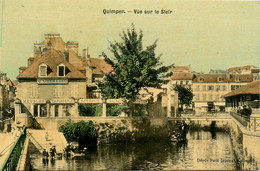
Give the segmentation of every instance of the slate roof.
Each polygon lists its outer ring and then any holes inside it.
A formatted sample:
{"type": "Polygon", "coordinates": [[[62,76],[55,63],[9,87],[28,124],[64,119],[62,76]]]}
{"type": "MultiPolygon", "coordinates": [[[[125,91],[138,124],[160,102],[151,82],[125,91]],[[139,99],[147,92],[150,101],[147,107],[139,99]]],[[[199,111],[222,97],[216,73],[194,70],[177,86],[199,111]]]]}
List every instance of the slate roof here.
{"type": "Polygon", "coordinates": [[[229,68],[228,71],[229,72],[231,72],[241,70],[245,70],[245,69],[249,70],[253,67],[250,65],[246,66],[234,67],[229,68]]]}
{"type": "Polygon", "coordinates": [[[92,73],[95,74],[104,74],[104,73],[106,74],[111,72],[112,70],[113,72],[113,68],[110,64],[106,63],[104,59],[96,58],[90,58],[90,66],[93,68],[92,73]]]}
{"type": "Polygon", "coordinates": [[[193,81],[194,82],[200,82],[199,79],[199,78],[203,78],[205,80],[202,82],[207,83],[219,83],[218,78],[222,78],[224,80],[221,82],[249,82],[253,81],[253,75],[251,74],[230,74],[229,78],[226,74],[196,74],[196,76],[193,81]],[[239,81],[235,80],[238,79],[239,81]]]}
{"type": "Polygon", "coordinates": [[[253,73],[260,73],[260,69],[258,68],[252,68],[251,71],[253,73]]]}
{"type": "Polygon", "coordinates": [[[50,69],[51,72],[46,76],[48,77],[56,77],[57,75],[57,66],[61,63],[63,63],[69,71],[65,76],[69,78],[86,78],[86,76],[78,70],[64,58],[64,56],[52,48],[50,48],[45,54],[35,59],[35,60],[32,65],[19,74],[17,78],[37,78],[38,76],[39,65],[43,63],[47,65],[50,69]]]}
{"type": "Polygon", "coordinates": [[[189,71],[190,70],[188,66],[174,66],[170,69],[173,71],[189,71]]]}
{"type": "Polygon", "coordinates": [[[171,77],[172,80],[192,80],[194,75],[192,73],[188,72],[176,72],[178,73],[173,73],[171,77]]]}
{"type": "Polygon", "coordinates": [[[258,81],[254,81],[239,88],[235,90],[224,95],[222,96],[226,98],[229,97],[242,94],[260,94],[260,80],[256,80],[258,81]]]}

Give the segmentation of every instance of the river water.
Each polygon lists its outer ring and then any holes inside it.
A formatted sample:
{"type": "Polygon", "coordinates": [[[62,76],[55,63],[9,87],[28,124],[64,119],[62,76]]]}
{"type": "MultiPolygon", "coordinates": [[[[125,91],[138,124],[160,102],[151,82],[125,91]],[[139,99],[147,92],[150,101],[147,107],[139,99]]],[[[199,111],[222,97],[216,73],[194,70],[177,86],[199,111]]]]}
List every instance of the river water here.
{"type": "Polygon", "coordinates": [[[186,136],[187,140],[179,143],[173,143],[168,141],[150,142],[144,142],[136,144],[114,145],[105,145],[99,146],[95,149],[88,149],[87,153],[83,156],[79,156],[72,159],[57,159],[53,162],[43,163],[41,157],[37,154],[31,154],[30,157],[33,169],[40,170],[108,170],[106,169],[115,170],[138,170],[143,169],[148,170],[152,169],[161,170],[191,169],[224,170],[235,170],[236,168],[235,157],[232,150],[230,138],[228,134],[223,132],[217,132],[212,135],[212,133],[207,131],[195,131],[193,132],[189,132],[186,136]]]}

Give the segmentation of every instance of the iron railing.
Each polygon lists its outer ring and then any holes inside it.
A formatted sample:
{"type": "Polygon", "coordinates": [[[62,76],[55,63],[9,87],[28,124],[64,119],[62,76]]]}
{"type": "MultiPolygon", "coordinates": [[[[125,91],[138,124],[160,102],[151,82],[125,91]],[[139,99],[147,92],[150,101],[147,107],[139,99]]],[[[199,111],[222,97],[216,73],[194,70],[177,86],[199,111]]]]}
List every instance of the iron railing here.
{"type": "Polygon", "coordinates": [[[257,132],[255,131],[260,131],[260,117],[249,116],[245,116],[240,114],[231,112],[232,113],[230,113],[233,118],[234,118],[245,127],[248,131],[252,131],[257,132]]]}
{"type": "Polygon", "coordinates": [[[0,170],[3,171],[11,171],[16,170],[16,168],[18,164],[19,158],[20,160],[21,153],[24,147],[24,143],[26,138],[26,128],[23,128],[23,132],[22,133],[17,140],[13,145],[8,156],[2,166],[0,170]]]}

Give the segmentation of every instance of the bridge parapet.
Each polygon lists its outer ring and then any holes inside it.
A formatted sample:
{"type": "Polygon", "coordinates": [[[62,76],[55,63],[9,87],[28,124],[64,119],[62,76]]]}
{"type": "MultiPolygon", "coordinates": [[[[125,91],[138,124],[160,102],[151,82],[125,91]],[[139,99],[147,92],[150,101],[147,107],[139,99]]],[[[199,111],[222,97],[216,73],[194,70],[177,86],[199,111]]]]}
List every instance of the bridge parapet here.
{"type": "Polygon", "coordinates": [[[260,117],[256,116],[247,116],[241,115],[237,113],[230,113],[231,116],[242,125],[243,125],[244,129],[248,131],[259,132],[260,130],[260,117]]]}
{"type": "Polygon", "coordinates": [[[216,121],[220,120],[225,121],[231,120],[231,116],[229,114],[225,113],[221,114],[198,114],[200,115],[188,114],[182,115],[179,117],[171,117],[167,119],[170,120],[188,120],[192,121],[201,120],[212,121],[216,121]]]}

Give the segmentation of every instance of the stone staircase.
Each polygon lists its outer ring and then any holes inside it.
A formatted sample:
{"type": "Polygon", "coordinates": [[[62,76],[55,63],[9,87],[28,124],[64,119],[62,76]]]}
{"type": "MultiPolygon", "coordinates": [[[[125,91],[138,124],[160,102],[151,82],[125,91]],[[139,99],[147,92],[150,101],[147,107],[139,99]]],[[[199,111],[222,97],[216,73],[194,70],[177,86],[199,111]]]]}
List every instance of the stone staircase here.
{"type": "Polygon", "coordinates": [[[56,130],[35,130],[29,129],[31,130],[27,130],[27,134],[30,140],[41,153],[45,148],[48,152],[49,151],[51,150],[49,149],[55,145],[57,153],[62,153],[64,148],[66,147],[68,143],[67,142],[64,136],[61,132],[59,132],[56,130]],[[46,135],[47,132],[47,137],[46,135]]]}

